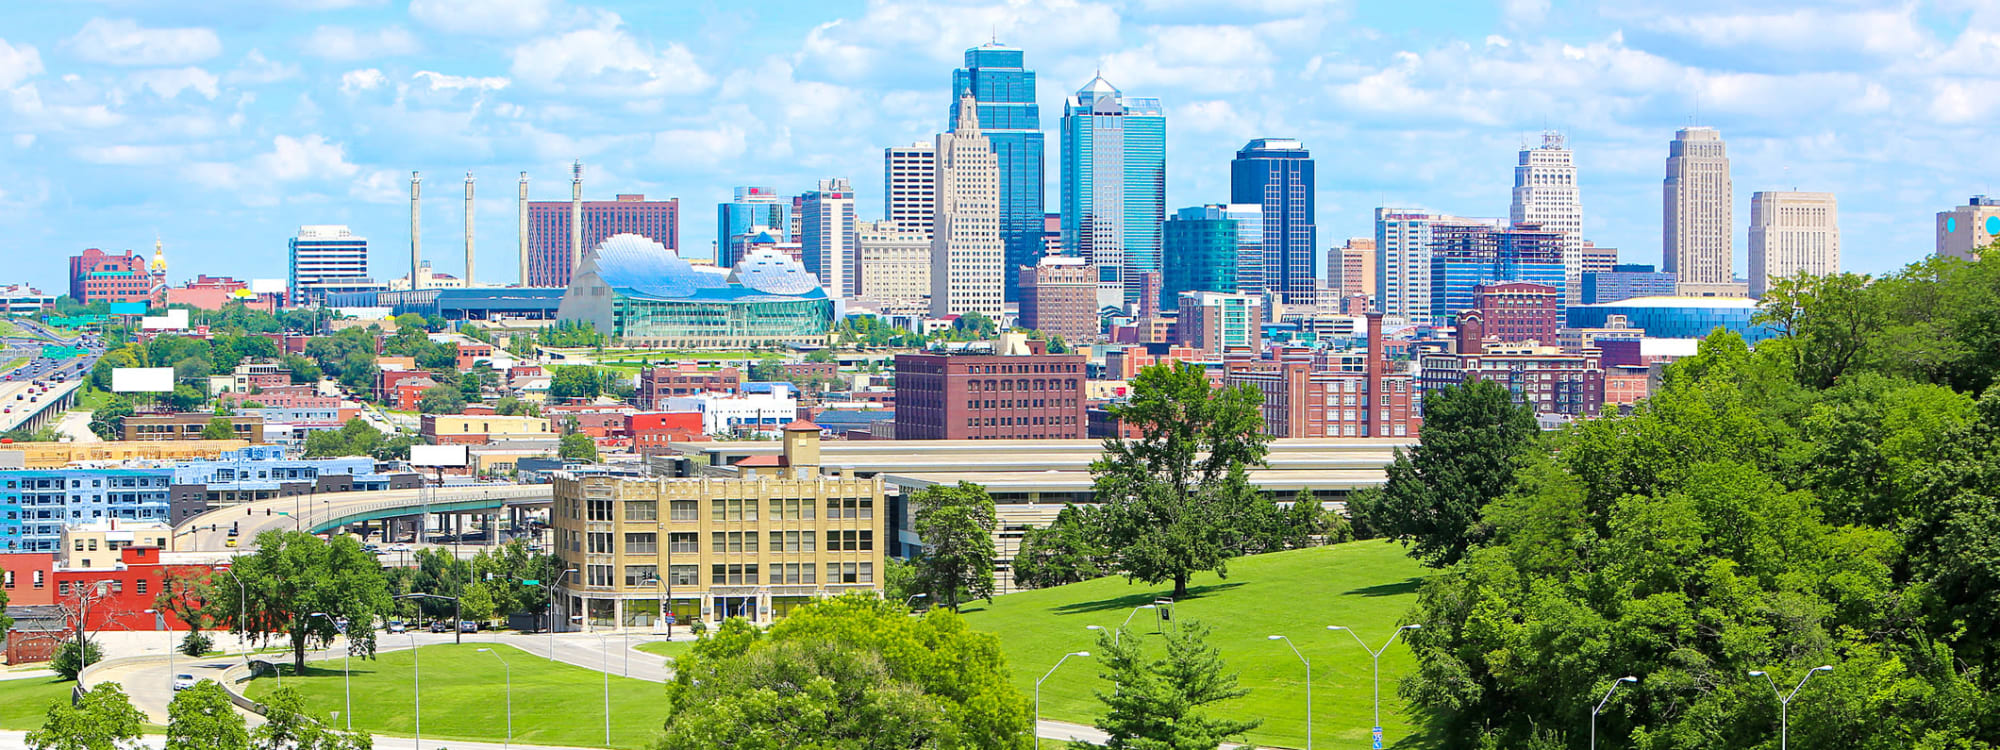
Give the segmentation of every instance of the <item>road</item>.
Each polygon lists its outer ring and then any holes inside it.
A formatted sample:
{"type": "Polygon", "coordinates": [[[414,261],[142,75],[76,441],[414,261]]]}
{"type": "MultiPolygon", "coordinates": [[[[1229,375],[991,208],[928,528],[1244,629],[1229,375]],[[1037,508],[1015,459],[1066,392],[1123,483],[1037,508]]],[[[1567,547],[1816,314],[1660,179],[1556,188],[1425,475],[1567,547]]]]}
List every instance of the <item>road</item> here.
{"type": "Polygon", "coordinates": [[[549,501],[552,485],[513,485],[497,484],[472,487],[428,488],[421,490],[397,490],[316,494],[264,500],[218,508],[189,519],[177,527],[173,546],[176,551],[227,551],[232,524],[238,529],[238,545],[248,545],[261,531],[299,528],[348,514],[377,510],[420,509],[424,502],[439,503],[487,498],[549,501]]]}
{"type": "Polygon", "coordinates": [[[64,414],[56,426],[58,433],[76,443],[93,443],[102,441],[100,437],[88,428],[93,415],[93,411],[83,411],[73,410],[64,414]]]}

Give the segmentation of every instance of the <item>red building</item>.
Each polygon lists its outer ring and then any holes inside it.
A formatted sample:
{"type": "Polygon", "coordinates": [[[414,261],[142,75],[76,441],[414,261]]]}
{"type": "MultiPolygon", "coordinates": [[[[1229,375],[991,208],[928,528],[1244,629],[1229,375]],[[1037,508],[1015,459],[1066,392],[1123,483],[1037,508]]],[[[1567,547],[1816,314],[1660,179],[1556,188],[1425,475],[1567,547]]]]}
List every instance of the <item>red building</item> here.
{"type": "MultiPolygon", "coordinates": [[[[116,562],[98,567],[75,567],[56,553],[16,553],[0,555],[0,589],[7,593],[10,606],[53,605],[85,610],[87,630],[158,631],[155,615],[144,612],[153,608],[169,576],[205,575],[216,569],[210,565],[168,562],[173,553],[164,554],[158,546],[132,546],[119,549],[116,562]],[[87,607],[80,606],[85,598],[90,599],[87,607]]],[[[169,613],[165,617],[168,627],[184,630],[189,626],[169,613]]]]}
{"type": "Polygon", "coordinates": [[[625,433],[631,437],[634,452],[647,457],[667,454],[669,443],[707,441],[709,437],[704,433],[701,414],[697,412],[644,412],[625,415],[625,433]]]}
{"type": "Polygon", "coordinates": [[[1367,315],[1369,349],[1358,364],[1304,353],[1267,360],[1233,361],[1227,365],[1226,385],[1249,385],[1263,394],[1263,413],[1266,435],[1285,438],[1375,437],[1418,437],[1422,426],[1421,401],[1414,378],[1407,374],[1388,372],[1381,335],[1381,314],[1371,313],[1367,315]]]}
{"type": "Polygon", "coordinates": [[[607,439],[621,439],[630,435],[626,431],[628,417],[638,411],[632,407],[623,403],[613,404],[570,404],[550,405],[543,407],[543,414],[549,421],[551,431],[561,435],[573,431],[587,435],[602,442],[607,439]]]}
{"type": "Polygon", "coordinates": [[[164,263],[156,263],[156,269],[150,269],[145,258],[129,250],[121,255],[112,255],[93,247],[69,259],[70,297],[85,305],[96,301],[119,302],[150,302],[165,285],[164,263]]]}
{"type": "Polygon", "coordinates": [[[1476,380],[1490,380],[1509,388],[1515,402],[1525,404],[1539,414],[1561,414],[1575,416],[1597,416],[1606,401],[1606,377],[1598,350],[1589,348],[1580,354],[1565,353],[1557,347],[1482,341],[1477,326],[1466,327],[1461,319],[1457,353],[1427,353],[1420,357],[1422,386],[1426,391],[1476,380]]]}
{"type": "Polygon", "coordinates": [[[50,574],[57,559],[57,552],[12,552],[0,555],[0,593],[6,594],[8,606],[50,605],[55,603],[55,587],[50,574]]]}
{"type": "Polygon", "coordinates": [[[733,367],[710,370],[703,370],[690,363],[647,368],[641,371],[633,400],[641,409],[658,409],[670,398],[710,392],[728,394],[740,393],[743,381],[742,372],[733,367]]]}
{"type": "Polygon", "coordinates": [[[456,345],[457,349],[456,368],[462,371],[470,370],[481,360],[493,360],[496,348],[491,344],[480,342],[461,342],[456,345]]]}
{"type": "Polygon", "coordinates": [[[1088,422],[1085,407],[1085,356],[1047,354],[1043,341],[1026,341],[1026,354],[944,353],[899,354],[895,357],[896,391],[895,437],[900,440],[947,439],[1079,439],[1087,437],[1088,422]]]}
{"type": "Polygon", "coordinates": [[[219,310],[231,303],[240,303],[249,309],[265,312],[273,312],[282,307],[284,295],[279,293],[256,294],[251,292],[248,283],[228,277],[213,277],[203,274],[179,287],[165,288],[163,304],[168,306],[183,305],[206,310],[219,310]]]}
{"type": "Polygon", "coordinates": [[[1557,287],[1526,282],[1502,282],[1475,286],[1475,299],[1484,336],[1489,339],[1512,343],[1532,341],[1545,345],[1556,345],[1557,331],[1562,326],[1561,311],[1563,292],[1557,287]]]}
{"type": "Polygon", "coordinates": [[[1023,326],[1062,338],[1070,344],[1089,343],[1099,338],[1100,322],[1096,299],[1097,268],[1075,257],[1044,257],[1034,266],[1019,269],[1020,319],[1023,326]]]}
{"type": "MultiPolygon", "coordinates": [[[[641,235],[660,243],[669,251],[678,251],[678,200],[647,201],[644,195],[621,194],[613,201],[581,201],[581,248],[588,251],[612,235],[626,233],[641,235]]],[[[572,204],[568,201],[537,201],[529,203],[528,230],[528,287],[566,287],[569,283],[573,264],[582,252],[572,249],[571,212],[572,204]]]]}

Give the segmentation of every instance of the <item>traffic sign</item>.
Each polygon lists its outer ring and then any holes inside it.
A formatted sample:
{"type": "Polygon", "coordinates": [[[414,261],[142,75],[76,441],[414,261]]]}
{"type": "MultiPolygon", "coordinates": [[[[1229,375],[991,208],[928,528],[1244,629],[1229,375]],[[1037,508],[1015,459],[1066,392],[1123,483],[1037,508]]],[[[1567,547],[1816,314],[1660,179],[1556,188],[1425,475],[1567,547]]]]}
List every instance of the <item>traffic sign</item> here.
{"type": "Polygon", "coordinates": [[[540,585],[540,581],[537,579],[523,579],[522,582],[525,585],[540,585]]]}
{"type": "Polygon", "coordinates": [[[1374,750],[1382,750],[1383,746],[1383,731],[1381,727],[1377,726],[1373,728],[1373,746],[1374,750]]]}

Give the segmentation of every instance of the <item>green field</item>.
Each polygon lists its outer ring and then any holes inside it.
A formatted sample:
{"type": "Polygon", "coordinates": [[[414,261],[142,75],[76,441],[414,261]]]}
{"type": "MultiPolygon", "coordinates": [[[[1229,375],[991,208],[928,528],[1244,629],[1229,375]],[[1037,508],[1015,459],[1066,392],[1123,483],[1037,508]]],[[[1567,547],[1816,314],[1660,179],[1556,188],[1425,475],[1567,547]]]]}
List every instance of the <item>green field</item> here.
{"type": "MultiPolygon", "coordinates": [[[[506,736],[507,695],[501,662],[491,653],[478,653],[475,649],[493,647],[512,667],[514,740],[526,744],[602,747],[604,743],[603,707],[605,682],[600,672],[542,659],[504,644],[469,643],[423,646],[416,655],[422,669],[423,735],[426,739],[501,742],[506,736]]],[[[354,728],[408,737],[415,732],[411,651],[387,651],[374,660],[353,659],[354,728]]],[[[609,678],[613,748],[643,748],[650,743],[663,720],[661,684],[613,676],[609,678]]],[[[299,686],[318,717],[332,721],[330,712],[343,710],[343,685],[340,659],[309,662],[305,678],[286,676],[286,685],[299,686]]],[[[259,678],[251,684],[246,694],[260,699],[276,688],[275,679],[259,678]]]]}
{"type": "Polygon", "coordinates": [[[78,394],[74,410],[95,411],[107,404],[114,398],[114,394],[108,391],[103,391],[90,387],[84,387],[78,394]]]}
{"type": "Polygon", "coordinates": [[[39,728],[42,724],[49,706],[56,701],[67,700],[75,683],[50,677],[0,681],[0,729],[28,731],[39,728]]]}
{"type": "Polygon", "coordinates": [[[640,645],[634,648],[640,651],[671,658],[686,652],[692,645],[692,641],[652,641],[640,645]]]}
{"type": "MultiPolygon", "coordinates": [[[[1286,634],[1313,663],[1312,684],[1315,744],[1328,747],[1366,747],[1370,737],[1371,659],[1350,635],[1325,629],[1331,623],[1353,628],[1376,648],[1411,609],[1422,568],[1394,544],[1361,542],[1231,560],[1227,580],[1205,573],[1190,583],[1190,597],[1173,606],[1179,620],[1198,620],[1212,628],[1211,640],[1249,694],[1220,708],[1226,714],[1263,718],[1263,726],[1247,737],[1258,745],[1305,747],[1305,683],[1303,666],[1284,642],[1267,640],[1270,634],[1286,634]]],[[[1138,606],[1171,593],[1171,585],[1150,586],[1113,577],[1045,590],[1010,594],[963,608],[969,625],[999,635],[1016,683],[1026,695],[1065,652],[1093,650],[1096,636],[1085,625],[1115,628],[1138,606]]],[[[1091,691],[1111,689],[1092,660],[1072,658],[1042,685],[1042,717],[1091,724],[1103,706],[1091,691]]],[[[1399,641],[1382,656],[1382,710],[1386,744],[1404,748],[1429,746],[1414,738],[1395,681],[1414,668],[1414,659],[1399,641]]],[[[1132,619],[1131,635],[1157,642],[1154,612],[1146,609],[1132,619]]]]}
{"type": "Polygon", "coordinates": [[[0,364],[0,373],[11,371],[27,364],[31,361],[31,357],[27,356],[19,356],[0,364]]]}

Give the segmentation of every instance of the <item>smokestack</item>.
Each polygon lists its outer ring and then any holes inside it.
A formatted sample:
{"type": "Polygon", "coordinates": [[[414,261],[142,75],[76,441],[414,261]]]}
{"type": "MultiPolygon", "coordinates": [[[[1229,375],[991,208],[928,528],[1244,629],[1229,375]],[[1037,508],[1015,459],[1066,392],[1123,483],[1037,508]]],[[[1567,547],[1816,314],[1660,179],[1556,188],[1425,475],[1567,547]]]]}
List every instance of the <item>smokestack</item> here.
{"type": "Polygon", "coordinates": [[[418,271],[421,261],[420,207],[421,185],[420,173],[413,170],[411,181],[411,251],[410,286],[412,290],[418,288],[418,271]]]}
{"type": "Polygon", "coordinates": [[[1367,346],[1366,365],[1366,391],[1363,399],[1361,413],[1365,437],[1381,437],[1381,427],[1377,416],[1387,409],[1381,397],[1383,391],[1384,349],[1382,339],[1382,313],[1374,309],[1366,313],[1367,346]]]}
{"type": "Polygon", "coordinates": [[[580,264],[583,250],[581,246],[582,240],[581,215],[582,191],[582,173],[580,160],[573,163],[573,176],[570,218],[571,240],[571,264],[564,276],[569,278],[580,264]]]}
{"type": "Polygon", "coordinates": [[[529,286],[528,275],[528,192],[529,184],[528,173],[524,171],[520,173],[517,204],[517,232],[520,285],[525,288],[529,286]]]}
{"type": "Polygon", "coordinates": [[[465,243],[465,286],[469,288],[474,286],[475,260],[474,201],[474,178],[472,173],[468,170],[465,180],[464,239],[465,243]]]}

